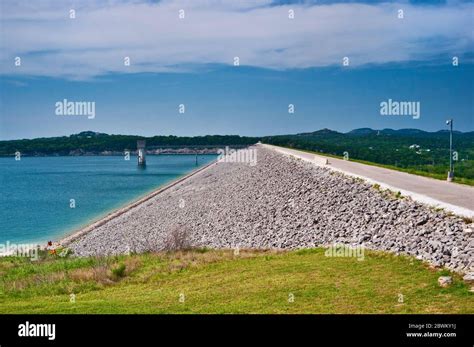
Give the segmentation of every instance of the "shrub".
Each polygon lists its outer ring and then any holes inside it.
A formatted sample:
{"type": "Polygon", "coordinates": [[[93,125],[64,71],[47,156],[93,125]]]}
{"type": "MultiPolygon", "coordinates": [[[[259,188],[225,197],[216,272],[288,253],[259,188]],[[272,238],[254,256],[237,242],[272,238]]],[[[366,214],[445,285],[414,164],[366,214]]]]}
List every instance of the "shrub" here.
{"type": "Polygon", "coordinates": [[[122,263],[116,267],[112,269],[112,275],[116,278],[121,278],[125,276],[126,265],[122,263]]]}
{"type": "Polygon", "coordinates": [[[164,241],[163,249],[168,252],[173,251],[186,250],[191,248],[191,243],[189,239],[189,234],[186,228],[180,227],[175,227],[170,231],[164,241]]]}

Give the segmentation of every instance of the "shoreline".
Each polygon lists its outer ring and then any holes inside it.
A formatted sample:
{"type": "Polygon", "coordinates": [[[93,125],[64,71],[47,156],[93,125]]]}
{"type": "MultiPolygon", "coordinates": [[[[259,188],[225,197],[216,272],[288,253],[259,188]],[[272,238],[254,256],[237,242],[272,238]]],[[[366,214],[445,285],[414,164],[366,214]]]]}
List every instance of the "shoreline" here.
{"type": "Polygon", "coordinates": [[[340,244],[409,255],[428,262],[437,267],[446,267],[456,272],[463,273],[472,271],[474,253],[469,246],[473,236],[472,227],[457,216],[451,216],[441,211],[434,211],[427,206],[411,199],[401,199],[384,194],[372,188],[371,183],[298,159],[258,145],[258,165],[253,166],[246,163],[223,163],[219,165],[210,165],[197,172],[209,169],[205,174],[187,176],[149,196],[145,204],[140,201],[73,236],[75,240],[69,246],[77,256],[102,256],[166,250],[168,238],[177,230],[182,230],[187,234],[188,242],[194,246],[215,249],[297,249],[312,248],[330,244],[340,244]],[[157,195],[169,189],[162,197],[157,195]]]}
{"type": "MultiPolygon", "coordinates": [[[[121,152],[113,152],[109,153],[95,153],[73,154],[37,154],[39,155],[22,154],[22,158],[26,157],[29,158],[45,158],[68,157],[123,157],[125,153],[121,152]]],[[[154,152],[148,151],[145,153],[147,156],[170,155],[184,155],[193,156],[197,154],[202,156],[213,155],[218,155],[217,151],[213,152],[177,152],[179,151],[171,152],[164,152],[166,151],[158,152],[154,152]]],[[[14,157],[14,155],[0,155],[0,158],[10,158],[14,157]]],[[[130,154],[135,154],[137,150],[132,150],[134,151],[130,151],[130,154]]]]}
{"type": "Polygon", "coordinates": [[[217,164],[217,159],[182,176],[166,184],[159,187],[127,204],[121,208],[115,209],[108,213],[104,216],[92,221],[82,228],[75,230],[67,234],[54,244],[64,247],[67,247],[68,245],[76,240],[108,222],[140,205],[165,191],[181,183],[187,179],[217,164]]]}
{"type": "MultiPolygon", "coordinates": [[[[94,217],[89,221],[83,224],[83,226],[65,233],[56,241],[52,241],[52,247],[66,247],[72,242],[83,236],[89,232],[115,218],[147,201],[155,196],[180,183],[190,177],[216,164],[217,164],[217,159],[209,163],[173,180],[172,181],[153,189],[147,193],[143,194],[122,206],[123,207],[116,208],[104,213],[98,217],[94,217]]],[[[16,242],[11,244],[22,245],[22,249],[26,251],[37,250],[37,249],[44,250],[49,249],[46,245],[49,240],[44,240],[42,241],[16,242]]],[[[5,252],[0,252],[0,257],[9,256],[14,255],[13,251],[9,251],[5,252]]]]}

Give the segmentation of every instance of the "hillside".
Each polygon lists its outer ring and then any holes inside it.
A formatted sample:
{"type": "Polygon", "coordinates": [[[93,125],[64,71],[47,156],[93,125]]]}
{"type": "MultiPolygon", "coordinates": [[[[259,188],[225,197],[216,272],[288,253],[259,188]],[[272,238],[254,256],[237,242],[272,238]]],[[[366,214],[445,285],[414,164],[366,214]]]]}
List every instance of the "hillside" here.
{"type": "Polygon", "coordinates": [[[437,282],[438,276],[450,274],[445,270],[433,270],[414,258],[367,251],[363,262],[353,257],[327,257],[323,248],[287,252],[241,250],[237,253],[231,250],[218,250],[198,249],[186,251],[110,257],[68,258],[49,256],[35,262],[25,258],[0,258],[0,313],[217,313],[430,313],[474,313],[474,302],[468,286],[457,274],[452,274],[454,283],[446,288],[441,288],[437,282]]]}
{"type": "Polygon", "coordinates": [[[147,148],[156,146],[240,146],[254,144],[257,139],[249,137],[243,137],[236,135],[210,135],[193,137],[159,136],[147,137],[132,135],[111,135],[89,131],[86,131],[68,136],[58,137],[0,141],[0,156],[13,156],[17,150],[24,156],[61,155],[74,155],[87,153],[89,155],[95,155],[105,152],[113,152],[122,153],[126,150],[135,151],[137,144],[137,140],[145,139],[147,144],[147,148]]]}

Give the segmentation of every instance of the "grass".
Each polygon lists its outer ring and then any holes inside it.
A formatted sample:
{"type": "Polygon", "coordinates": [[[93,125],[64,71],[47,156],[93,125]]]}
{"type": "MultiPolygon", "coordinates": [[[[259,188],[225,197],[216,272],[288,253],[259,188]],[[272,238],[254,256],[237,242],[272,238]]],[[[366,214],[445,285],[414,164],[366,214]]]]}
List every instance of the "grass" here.
{"type": "MultiPolygon", "coordinates": [[[[447,170],[446,174],[442,174],[420,170],[413,168],[405,168],[392,165],[378,163],[364,160],[356,159],[351,158],[350,161],[378,167],[385,168],[393,170],[436,179],[446,181],[447,177],[447,170]]],[[[314,154],[325,157],[340,159],[343,159],[343,156],[334,155],[332,154],[314,151],[279,145],[276,147],[280,147],[297,150],[303,152],[314,154]]],[[[471,178],[455,176],[453,182],[470,186],[474,186],[474,179],[471,178]]]]}
{"type": "Polygon", "coordinates": [[[446,270],[436,270],[413,258],[366,250],[363,262],[347,257],[326,257],[324,249],[318,248],[290,252],[242,250],[237,254],[230,250],[194,250],[182,252],[147,254],[101,258],[62,258],[49,256],[35,262],[22,258],[7,257],[0,259],[0,313],[474,313],[474,295],[458,275],[453,274],[453,284],[447,288],[438,287],[437,280],[440,275],[451,274],[446,270]],[[75,294],[75,300],[71,300],[71,294],[75,294]],[[403,302],[398,302],[402,294],[403,302]]]}

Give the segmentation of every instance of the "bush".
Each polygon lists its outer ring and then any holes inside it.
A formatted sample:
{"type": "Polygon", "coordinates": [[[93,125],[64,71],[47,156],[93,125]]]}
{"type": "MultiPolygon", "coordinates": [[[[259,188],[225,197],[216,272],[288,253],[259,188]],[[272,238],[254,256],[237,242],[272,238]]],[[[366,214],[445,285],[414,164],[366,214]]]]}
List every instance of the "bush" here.
{"type": "Polygon", "coordinates": [[[126,265],[122,263],[123,264],[118,265],[117,267],[112,269],[112,272],[113,276],[117,278],[121,278],[125,276],[126,265]]]}
{"type": "Polygon", "coordinates": [[[182,227],[175,227],[170,231],[165,239],[163,249],[168,252],[173,251],[186,250],[191,248],[191,243],[189,239],[189,234],[187,229],[182,227]]]}

